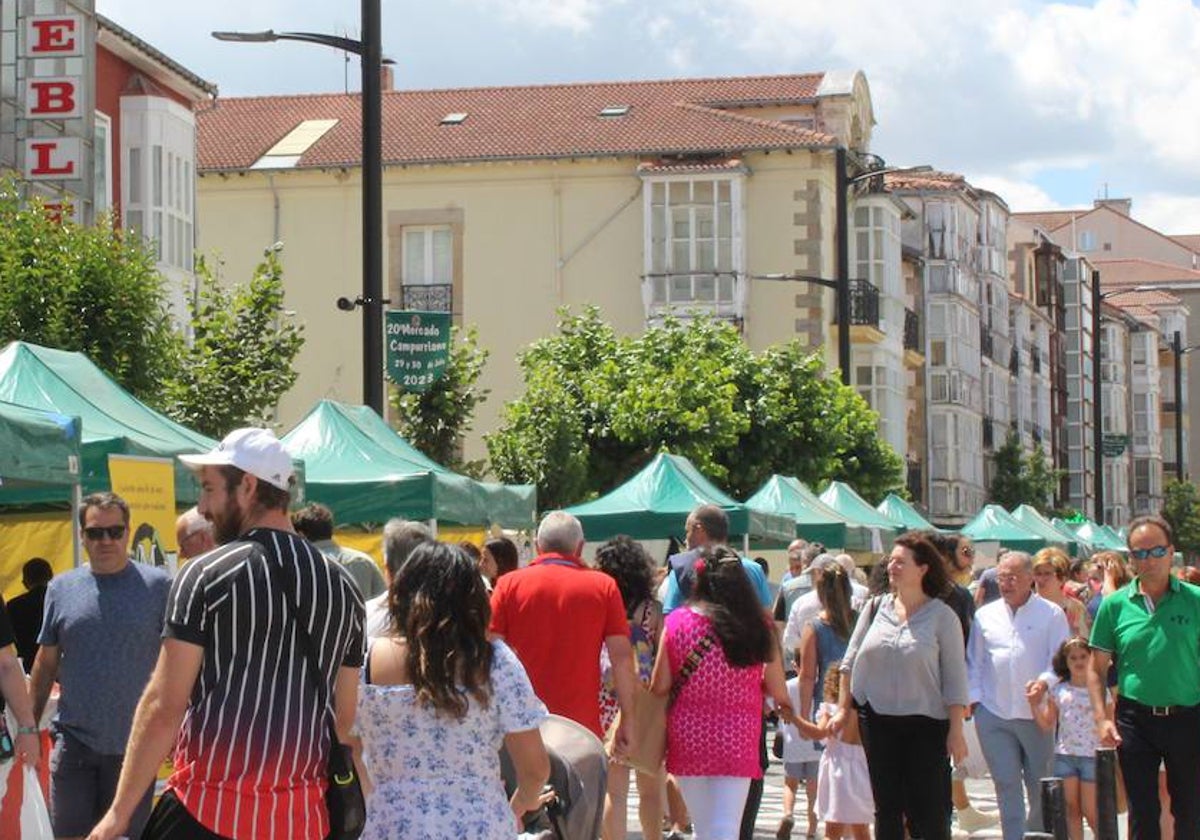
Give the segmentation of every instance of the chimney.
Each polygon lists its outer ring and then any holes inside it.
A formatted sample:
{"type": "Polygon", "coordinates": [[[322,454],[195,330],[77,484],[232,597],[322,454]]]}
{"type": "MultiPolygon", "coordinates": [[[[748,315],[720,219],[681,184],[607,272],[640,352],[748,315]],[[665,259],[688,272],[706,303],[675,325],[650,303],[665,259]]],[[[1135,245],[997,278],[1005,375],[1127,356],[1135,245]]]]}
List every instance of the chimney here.
{"type": "Polygon", "coordinates": [[[1106,207],[1128,218],[1131,214],[1132,199],[1128,198],[1106,198],[1094,199],[1094,208],[1106,207]]]}
{"type": "Polygon", "coordinates": [[[394,73],[392,65],[388,64],[383,64],[381,68],[381,92],[390,92],[394,90],[394,73]]]}

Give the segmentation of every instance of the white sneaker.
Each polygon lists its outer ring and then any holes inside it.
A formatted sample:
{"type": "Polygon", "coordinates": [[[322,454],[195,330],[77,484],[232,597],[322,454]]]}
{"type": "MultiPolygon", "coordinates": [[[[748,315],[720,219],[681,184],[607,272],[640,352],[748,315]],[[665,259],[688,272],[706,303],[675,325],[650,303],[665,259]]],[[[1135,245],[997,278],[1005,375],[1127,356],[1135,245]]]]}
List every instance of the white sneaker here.
{"type": "Polygon", "coordinates": [[[971,807],[957,810],[957,827],[963,831],[970,833],[998,825],[1000,821],[999,815],[994,812],[983,812],[971,807]]]}

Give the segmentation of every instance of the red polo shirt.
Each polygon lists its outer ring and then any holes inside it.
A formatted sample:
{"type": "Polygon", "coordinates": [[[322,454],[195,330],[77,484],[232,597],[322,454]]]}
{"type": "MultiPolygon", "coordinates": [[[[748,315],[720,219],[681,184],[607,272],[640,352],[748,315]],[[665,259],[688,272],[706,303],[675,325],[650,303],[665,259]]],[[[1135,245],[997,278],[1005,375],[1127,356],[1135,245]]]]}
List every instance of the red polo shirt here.
{"type": "Polygon", "coordinates": [[[615,581],[604,573],[585,567],[579,558],[556,554],[541,555],[527,567],[500,577],[491,598],[492,614],[490,632],[502,636],[524,665],[536,694],[550,711],[581,723],[601,737],[599,701],[601,682],[599,660],[601,647],[608,636],[628,636],[629,628],[622,599],[615,581]]]}

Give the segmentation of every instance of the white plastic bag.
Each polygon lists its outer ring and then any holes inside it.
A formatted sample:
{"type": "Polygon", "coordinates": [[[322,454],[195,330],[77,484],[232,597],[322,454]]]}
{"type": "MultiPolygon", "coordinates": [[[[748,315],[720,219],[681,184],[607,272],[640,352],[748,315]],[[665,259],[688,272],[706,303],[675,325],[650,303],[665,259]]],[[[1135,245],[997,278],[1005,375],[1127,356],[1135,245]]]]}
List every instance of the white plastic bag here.
{"type": "Polygon", "coordinates": [[[23,792],[20,816],[21,840],[53,840],[54,836],[51,826],[47,807],[36,771],[30,765],[26,764],[23,771],[23,792]]]}

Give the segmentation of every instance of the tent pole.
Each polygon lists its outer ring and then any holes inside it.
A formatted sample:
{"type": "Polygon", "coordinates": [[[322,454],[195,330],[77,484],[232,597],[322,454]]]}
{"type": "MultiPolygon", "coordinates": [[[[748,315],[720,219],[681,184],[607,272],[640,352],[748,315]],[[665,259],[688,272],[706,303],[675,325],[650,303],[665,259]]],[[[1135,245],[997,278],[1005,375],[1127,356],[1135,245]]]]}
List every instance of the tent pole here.
{"type": "Polygon", "coordinates": [[[438,524],[436,518],[431,518],[428,522],[428,526],[430,531],[436,540],[438,534],[438,524]]]}
{"type": "Polygon", "coordinates": [[[745,534],[743,537],[743,555],[749,558],[750,550],[750,542],[749,535],[745,534]]]}
{"type": "Polygon", "coordinates": [[[81,536],[79,522],[79,513],[82,503],[81,483],[77,482],[72,487],[70,518],[71,523],[73,567],[77,568],[81,566],[81,536]]]}

